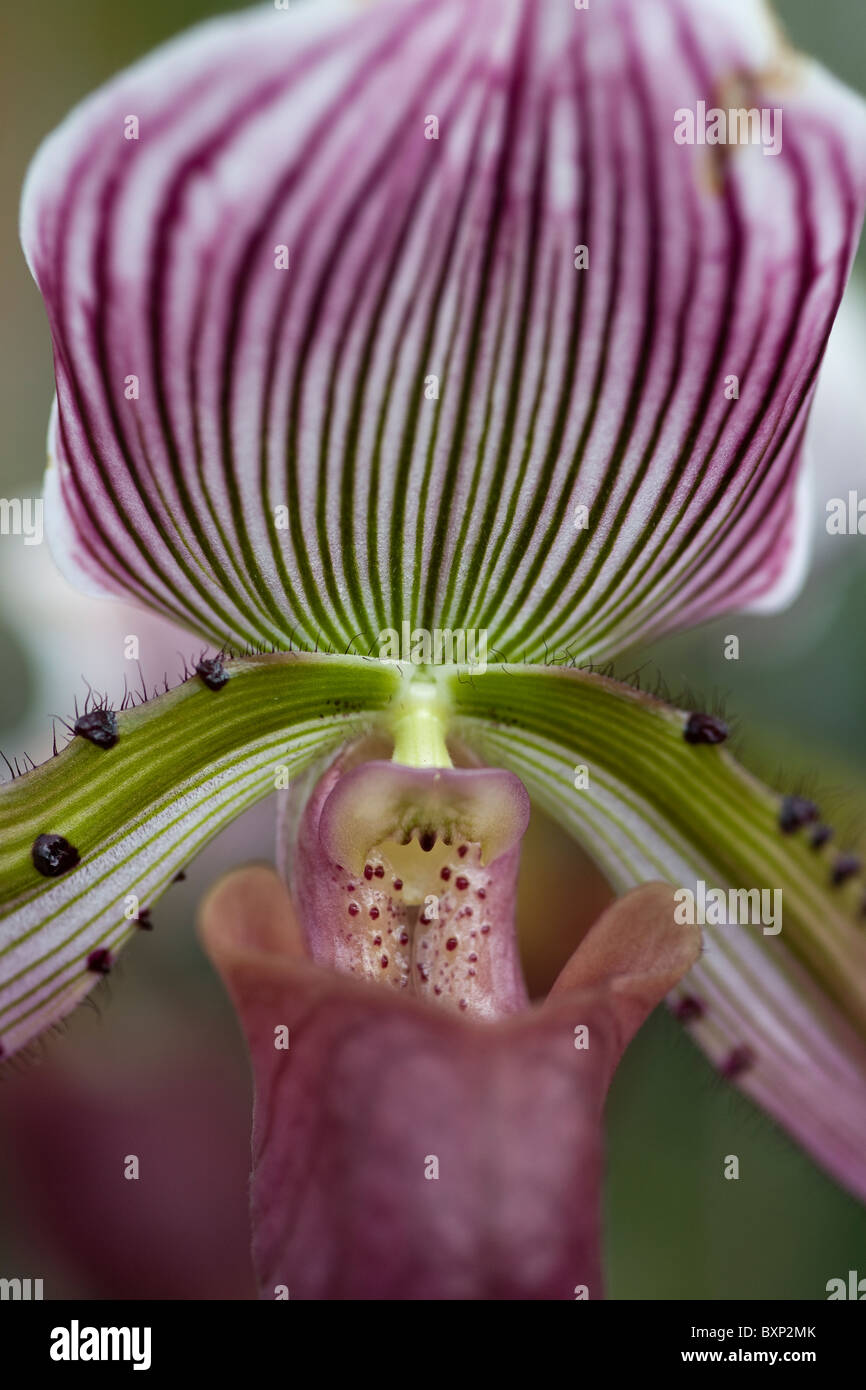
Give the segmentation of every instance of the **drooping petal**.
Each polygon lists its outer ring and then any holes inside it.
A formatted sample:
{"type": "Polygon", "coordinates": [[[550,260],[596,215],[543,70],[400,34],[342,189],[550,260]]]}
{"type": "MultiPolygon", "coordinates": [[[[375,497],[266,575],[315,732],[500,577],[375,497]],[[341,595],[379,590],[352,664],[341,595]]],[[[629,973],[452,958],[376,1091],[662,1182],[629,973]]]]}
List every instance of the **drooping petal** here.
{"type": "Polygon", "coordinates": [[[151,702],[120,712],[103,711],[99,726],[111,730],[107,741],[80,734],[53,760],[0,787],[0,1057],[7,1057],[67,1014],[112,966],[122,945],[149,923],[149,909],[187,862],[225,824],[347,738],[357,737],[387,706],[400,682],[393,668],[361,659],[288,654],[226,661],[151,702]]]}
{"type": "Polygon", "coordinates": [[[854,1191],[866,1196],[866,942],[861,925],[865,886],[858,862],[812,834],[815,809],[808,803],[776,796],[750,777],[716,742],[723,731],[714,720],[702,721],[610,680],[577,671],[495,667],[467,682],[449,682],[461,734],[481,757],[517,772],[538,804],[579,838],[621,892],[646,879],[663,879],[691,895],[694,912],[712,889],[725,893],[726,914],[707,913],[704,954],[670,1003],[715,1065],[789,1130],[814,1157],[854,1191]]]}
{"type": "Polygon", "coordinates": [[[607,1086],[622,1051],[647,1014],[693,961],[700,946],[697,931],[674,925],[672,894],[661,885],[651,885],[619,902],[595,925],[546,1005],[499,1023],[470,1022],[399,992],[371,986],[307,962],[285,891],[271,872],[257,868],[235,875],[214,890],[203,911],[204,940],[238,1010],[251,1055],[256,1084],[252,1189],[253,1254],[263,1299],[571,1299],[602,1296],[600,1249],[601,1114],[607,1086]]]}
{"type": "Polygon", "coordinates": [[[819,362],[850,263],[864,198],[866,146],[863,104],[785,46],[761,0],[612,0],[583,9],[556,0],[396,0],[367,7],[315,4],[221,20],[170,45],[90,98],[45,144],[29,176],[22,221],[25,250],[50,312],[59,391],[48,490],[55,547],[87,582],[149,602],[214,639],[375,650],[382,633],[412,627],[483,630],[504,658],[597,654],[737,605],[765,604],[788,595],[801,567],[799,454],[819,362]],[[702,108],[743,111],[752,144],[706,144],[702,108]],[[690,111],[696,144],[676,141],[690,111]]]}
{"type": "Polygon", "coordinates": [[[297,904],[307,946],[316,963],[418,994],[473,1016],[493,1017],[523,1009],[528,1001],[518,956],[515,915],[520,843],[529,819],[529,797],[514,774],[491,768],[420,768],[364,759],[362,747],[344,752],[320,779],[306,805],[294,845],[284,836],[279,856],[297,904]]]}

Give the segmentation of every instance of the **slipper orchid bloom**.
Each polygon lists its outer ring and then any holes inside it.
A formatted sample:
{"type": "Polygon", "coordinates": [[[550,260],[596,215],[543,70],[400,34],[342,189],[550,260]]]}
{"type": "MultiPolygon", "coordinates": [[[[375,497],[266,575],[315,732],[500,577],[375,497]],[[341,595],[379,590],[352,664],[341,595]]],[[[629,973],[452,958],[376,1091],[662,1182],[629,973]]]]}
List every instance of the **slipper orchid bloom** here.
{"type": "MultiPolygon", "coordinates": [[[[583,9],[539,0],[388,0],[253,12],[212,23],[172,43],[89,98],[42,146],[25,185],[21,236],[49,315],[58,385],[45,490],[49,538],[63,570],[91,593],[123,596],[179,622],[215,649],[180,686],[135,708],[91,710],[57,758],[0,788],[0,1044],[9,1055],[69,1012],[96,982],[188,859],[231,818],[277,789],[281,852],[313,965],[285,965],[282,947],[211,938],[256,1048],[260,990],[302,1021],[303,1065],[329,1100],[340,1076],[369,1090],[385,1036],[432,1063],[436,1094],[463,1117],[484,1085],[480,1050],[512,1099],[535,1085],[531,1060],[557,1010],[530,1016],[513,941],[513,891],[529,796],[584,843],[619,894],[655,879],[688,893],[782,893],[783,929],[706,913],[705,950],[684,981],[660,968],[673,1007],[716,1067],[769,1111],[845,1185],[866,1193],[866,959],[858,863],[833,845],[812,804],[765,789],[728,755],[725,725],[704,710],[679,710],[593,669],[633,644],[734,609],[769,609],[791,599],[803,577],[810,494],[802,444],[821,359],[849,272],[866,196],[866,121],[860,100],[786,46],[758,0],[616,0],[583,9]],[[373,1039],[360,1073],[340,1060],[343,1014],[373,1039]]],[[[585,1114],[595,1116],[618,1047],[614,1007],[592,1005],[604,1043],[588,1085],[585,1114]]],[[[264,1283],[280,1274],[273,1179],[262,1202],[264,1283]]],[[[634,971],[617,951],[592,988],[650,969],[633,928],[634,971]]],[[[360,1121],[345,1117],[322,1139],[334,1171],[339,1137],[360,1121]]],[[[317,1202],[296,1248],[316,1249],[317,1202]]],[[[386,1090],[380,1119],[392,1130],[396,1095],[386,1090]]],[[[255,1055],[260,1079],[270,1086],[274,1057],[255,1055]]],[[[287,1106],[304,1080],[285,1080],[287,1106]]]]}
{"type": "Polygon", "coordinates": [[[228,987],[246,1033],[256,1080],[251,1197],[254,1262],[262,1298],[395,1299],[595,1299],[601,1296],[601,1114],[607,1088],[623,1049],[653,1007],[693,963],[700,950],[699,929],[675,924],[671,888],[649,883],[614,903],[591,928],[543,1003],[496,1022],[456,1018],[403,990],[375,989],[311,963],[285,889],[271,871],[258,867],[232,874],[212,891],[201,913],[205,944],[228,987]]]}

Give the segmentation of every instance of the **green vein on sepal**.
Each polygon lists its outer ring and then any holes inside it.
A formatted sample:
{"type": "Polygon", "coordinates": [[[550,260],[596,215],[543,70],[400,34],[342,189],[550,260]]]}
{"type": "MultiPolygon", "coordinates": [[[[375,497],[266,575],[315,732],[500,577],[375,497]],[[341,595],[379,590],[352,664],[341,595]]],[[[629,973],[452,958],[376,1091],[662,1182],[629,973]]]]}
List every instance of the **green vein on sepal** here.
{"type": "MultiPolygon", "coordinates": [[[[806,833],[784,834],[779,827],[780,797],[751,776],[724,747],[692,746],[683,738],[684,714],[661,701],[606,678],[574,670],[517,666],[497,666],[449,683],[459,733],[489,761],[508,767],[523,778],[532,797],[587,844],[620,891],[640,878],[630,865],[625,821],[607,847],[598,830],[611,798],[600,797],[594,817],[585,814],[595,795],[572,785],[575,765],[587,764],[591,781],[607,781],[628,808],[628,819],[646,827],[642,854],[669,868],[665,876],[678,886],[691,886],[672,872],[692,871],[718,887],[782,889],[784,927],[779,939],[837,1003],[860,1034],[866,1036],[866,936],[857,920],[861,890],[854,882],[835,887],[830,880],[834,849],[813,849],[806,833]]],[[[755,937],[771,953],[776,937],[755,937]]]]}
{"type": "Polygon", "coordinates": [[[279,654],[225,661],[228,683],[215,692],[194,677],[170,692],[117,715],[119,742],[105,751],[79,737],[42,766],[0,787],[0,1054],[10,1054],[67,1013],[99,978],[87,968],[89,953],[102,947],[114,953],[137,929],[123,914],[130,893],[149,909],[178,872],[223,826],[274,789],[276,766],[286,766],[291,779],[314,760],[377,722],[401,684],[395,667],[361,658],[301,654],[279,654]],[[78,851],[81,863],[57,878],[46,878],[35,869],[30,850],[40,833],[62,834],[78,851]]]}

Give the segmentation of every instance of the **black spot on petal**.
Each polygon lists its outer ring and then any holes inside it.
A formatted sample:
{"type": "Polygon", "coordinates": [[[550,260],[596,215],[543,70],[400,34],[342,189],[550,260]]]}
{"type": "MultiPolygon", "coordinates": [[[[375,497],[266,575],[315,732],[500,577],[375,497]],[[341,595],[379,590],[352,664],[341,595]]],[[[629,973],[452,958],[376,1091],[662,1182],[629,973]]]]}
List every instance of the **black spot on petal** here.
{"type": "Polygon", "coordinates": [[[791,833],[804,826],[818,820],[820,810],[814,802],[806,798],[798,796],[785,796],[782,801],[779,814],[779,826],[783,833],[791,833]]]}
{"type": "Polygon", "coordinates": [[[105,948],[98,948],[91,952],[87,958],[87,967],[90,972],[104,975],[109,973],[113,964],[110,951],[105,948]]]}
{"type": "Polygon", "coordinates": [[[694,996],[686,995],[679,999],[674,1006],[673,1010],[675,1018],[684,1023],[689,1023],[704,1017],[705,1007],[701,1000],[694,996]]]}
{"type": "Polygon", "coordinates": [[[851,854],[843,854],[836,859],[831,872],[831,880],[834,886],[839,886],[861,871],[861,861],[858,856],[851,854]]]}
{"type": "Polygon", "coordinates": [[[831,827],[825,824],[820,824],[815,826],[810,835],[810,844],[816,850],[822,848],[832,837],[834,832],[831,827]]]}
{"type": "Polygon", "coordinates": [[[32,861],[36,869],[46,877],[57,877],[78,865],[80,857],[76,848],[62,835],[51,833],[44,833],[36,837],[31,850],[32,861]]]}
{"type": "Polygon", "coordinates": [[[697,745],[702,744],[713,745],[722,743],[727,739],[729,731],[726,723],[715,716],[697,712],[693,712],[689,715],[683,730],[684,739],[689,743],[697,745]]]}
{"type": "Polygon", "coordinates": [[[229,680],[229,676],[220,657],[203,658],[196,664],[195,673],[210,690],[217,691],[223,688],[229,680]]]}
{"type": "Polygon", "coordinates": [[[753,1050],[746,1044],[734,1047],[723,1061],[720,1068],[721,1074],[726,1080],[735,1080],[754,1065],[756,1059],[753,1050]]]}
{"type": "Polygon", "coordinates": [[[90,711],[77,719],[74,726],[74,733],[88,740],[101,749],[109,749],[117,743],[119,737],[115,712],[107,708],[90,711]]]}

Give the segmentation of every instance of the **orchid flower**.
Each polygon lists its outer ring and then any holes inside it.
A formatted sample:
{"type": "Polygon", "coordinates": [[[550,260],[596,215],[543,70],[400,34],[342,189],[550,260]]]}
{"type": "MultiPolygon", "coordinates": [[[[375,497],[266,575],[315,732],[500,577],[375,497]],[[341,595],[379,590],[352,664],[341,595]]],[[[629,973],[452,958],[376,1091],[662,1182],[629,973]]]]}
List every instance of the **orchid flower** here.
{"type": "MultiPolygon", "coordinates": [[[[364,1177],[386,1153],[408,1085],[416,1087],[419,1134],[440,1119],[449,1153],[486,1087],[502,1089],[485,1114],[509,1136],[528,1125],[516,1162],[527,1164],[562,1106],[568,1152],[594,1172],[600,1104],[620,1047],[661,991],[718,1071],[750,1095],[850,1189],[866,1194],[866,961],[858,861],[834,844],[814,805],[764,788],[725,749],[726,725],[707,710],[677,708],[595,669],[634,644],[735,609],[768,610],[792,598],[804,574],[811,497],[802,441],[823,352],[848,276],[866,196],[866,120],[861,102],[786,45],[759,0],[618,0],[578,7],[547,0],[389,0],[251,12],[199,28],[116,79],[77,109],[36,155],[24,193],[21,237],[50,318],[57,383],[45,487],[48,533],[60,567],[85,589],[154,608],[210,645],[188,680],[133,708],[89,707],[58,756],[0,788],[0,1043],[9,1055],[66,1015],[108,969],[185,863],[228,821],[276,789],[280,866],[293,891],[305,953],[268,894],[259,927],[207,933],[245,1022],[259,1082],[254,1198],[261,1283],[280,1284],[287,1250],[319,1262],[306,1287],[327,1289],[336,1258],[322,1184],[346,1170],[340,1140],[369,1148],[355,1194],[394,1212],[364,1177]],[[513,937],[514,884],[530,800],[574,833],[624,898],[612,927],[599,922],[574,960],[574,992],[530,1012],[513,937]],[[674,888],[782,892],[783,929],[708,917],[700,959],[661,887],[629,891],[656,879],[674,888]],[[319,1094],[297,1130],[321,1161],[309,1215],[279,1198],[289,1113],[319,1094]],[[779,145],[715,143],[681,119],[712,108],[774,113],[779,145]],[[562,1069],[562,1019],[599,1037],[576,1099],[562,1069]],[[415,1059],[373,1107],[374,1078],[402,1048],[415,1059]],[[348,1117],[341,1087],[368,1097],[370,1122],[348,1117]],[[355,1062],[343,1039],[370,1039],[355,1062]]],[[[593,1231],[597,1181],[588,1175],[570,1251],[528,1280],[537,1289],[598,1282],[593,1231]]],[[[382,1262],[382,1289],[404,1276],[365,1227],[355,1245],[382,1262]]],[[[566,1159],[550,1184],[568,1190],[566,1159]]]]}

